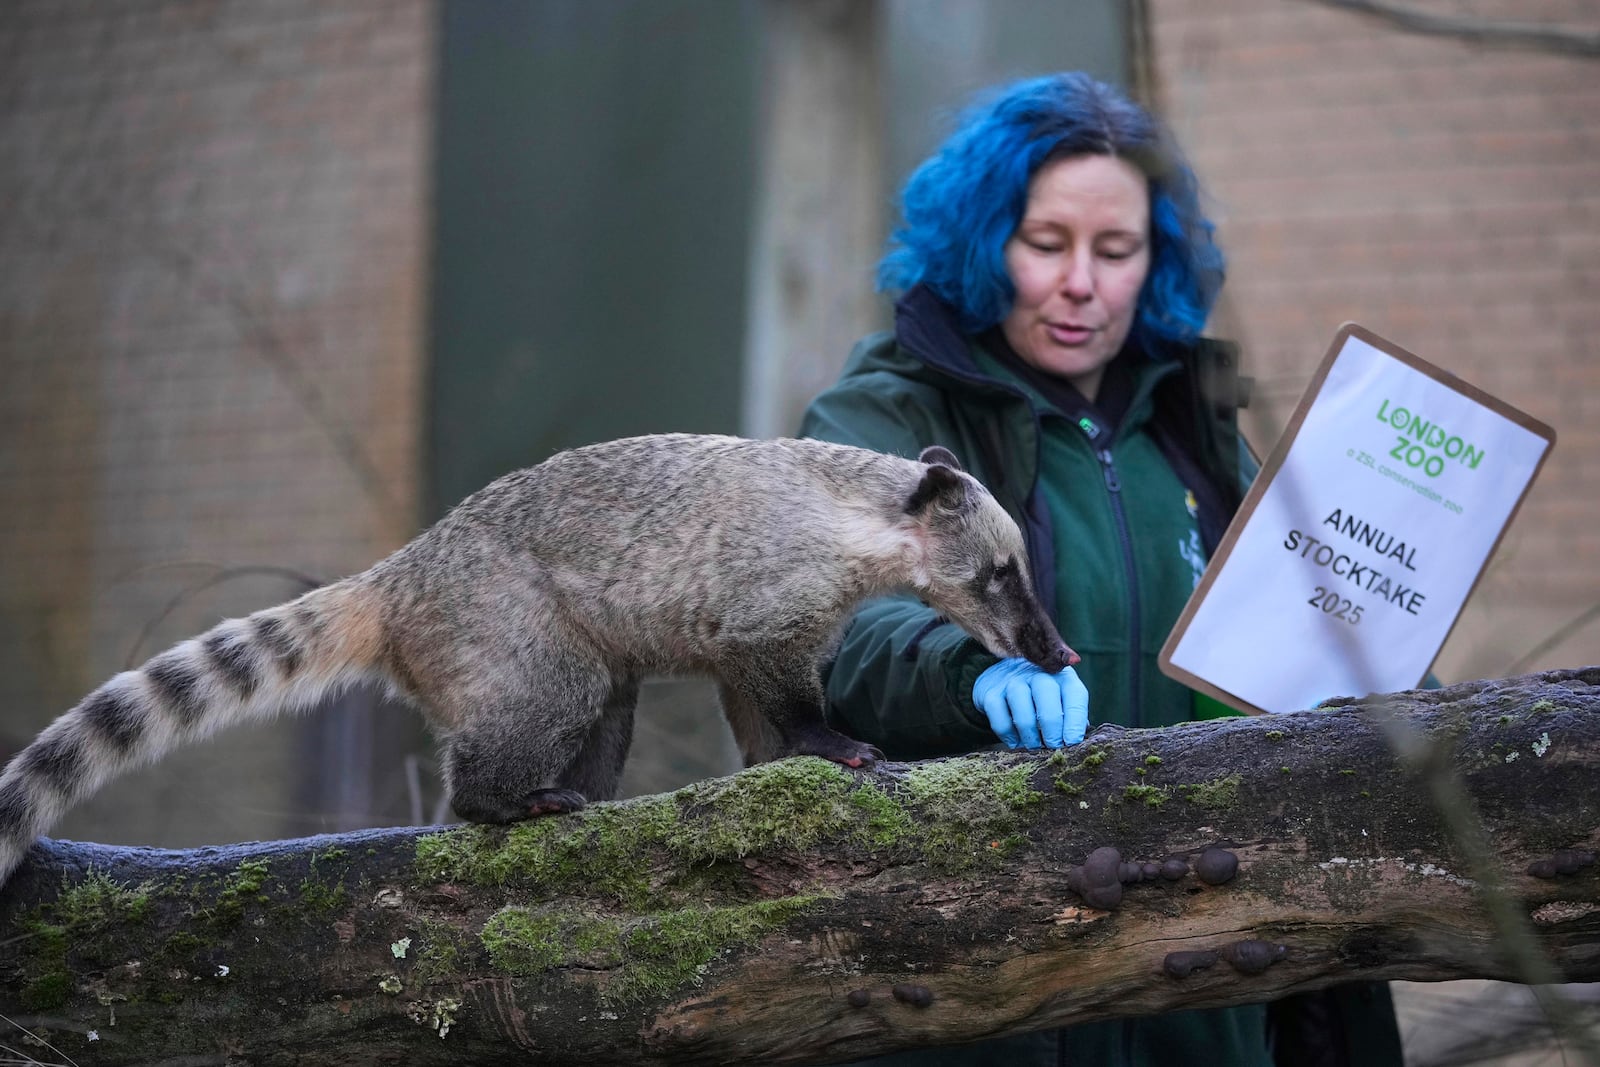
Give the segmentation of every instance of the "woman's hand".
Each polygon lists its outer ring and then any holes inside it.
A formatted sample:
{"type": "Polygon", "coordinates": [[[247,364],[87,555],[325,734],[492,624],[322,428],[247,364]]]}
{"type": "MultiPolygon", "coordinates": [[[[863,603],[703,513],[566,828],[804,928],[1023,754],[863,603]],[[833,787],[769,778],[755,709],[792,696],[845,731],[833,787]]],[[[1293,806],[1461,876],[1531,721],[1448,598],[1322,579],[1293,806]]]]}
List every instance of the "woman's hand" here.
{"type": "Polygon", "coordinates": [[[1071,667],[1050,675],[1022,658],[1011,658],[1002,660],[985,670],[974,683],[972,698],[974,705],[985,712],[992,730],[1008,748],[1057,748],[1083,741],[1088,723],[1088,696],[1086,688],[1071,667]]]}

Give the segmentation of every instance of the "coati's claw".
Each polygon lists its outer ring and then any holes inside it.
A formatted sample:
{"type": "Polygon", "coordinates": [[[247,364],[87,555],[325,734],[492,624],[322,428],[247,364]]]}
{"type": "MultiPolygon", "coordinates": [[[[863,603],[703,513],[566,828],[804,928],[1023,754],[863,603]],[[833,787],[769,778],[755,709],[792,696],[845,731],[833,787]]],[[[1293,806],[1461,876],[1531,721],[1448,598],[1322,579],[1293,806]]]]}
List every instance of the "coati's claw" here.
{"type": "Polygon", "coordinates": [[[791,748],[788,755],[814,755],[856,769],[867,769],[884,759],[883,753],[874,746],[855,740],[817,723],[802,728],[790,737],[791,748]]]}
{"type": "Polygon", "coordinates": [[[582,810],[586,805],[586,798],[581,794],[571,789],[544,789],[533,792],[524,802],[529,818],[550,814],[562,814],[582,810]]]}

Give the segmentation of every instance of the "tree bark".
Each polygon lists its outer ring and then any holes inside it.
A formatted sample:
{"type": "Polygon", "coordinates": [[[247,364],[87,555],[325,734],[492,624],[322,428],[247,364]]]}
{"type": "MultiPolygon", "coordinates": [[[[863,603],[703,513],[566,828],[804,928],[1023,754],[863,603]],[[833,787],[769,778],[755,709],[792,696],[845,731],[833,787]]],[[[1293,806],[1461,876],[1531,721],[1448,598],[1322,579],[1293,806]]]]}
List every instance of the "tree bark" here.
{"type": "Polygon", "coordinates": [[[1600,980],[1600,667],[1348,701],[1321,710],[1145,731],[1107,730],[1060,754],[990,753],[852,772],[812,759],[785,760],[682,790],[519,825],[360,832],[295,841],[176,852],[43,841],[0,895],[0,1044],[19,1048],[24,1027],[77,1064],[828,1063],[885,1051],[1123,1016],[1258,1001],[1356,979],[1600,980]],[[1109,847],[1137,866],[1097,875],[1109,847]],[[1541,978],[1518,963],[1519,953],[1552,969],[1541,978]],[[1448,819],[1434,804],[1459,785],[1448,819]]]}

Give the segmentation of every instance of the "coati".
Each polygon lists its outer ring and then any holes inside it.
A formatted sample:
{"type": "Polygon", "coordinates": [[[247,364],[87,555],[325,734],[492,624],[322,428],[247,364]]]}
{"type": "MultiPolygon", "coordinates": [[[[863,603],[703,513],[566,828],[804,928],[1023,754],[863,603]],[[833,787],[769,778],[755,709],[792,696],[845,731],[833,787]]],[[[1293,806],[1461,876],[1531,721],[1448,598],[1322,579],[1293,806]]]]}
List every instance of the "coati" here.
{"type": "Polygon", "coordinates": [[[666,434],[579,447],[501,478],[469,497],[404,547],[364,571],[278,606],[220,624],[109,680],[45,729],[0,775],[0,883],[8,877],[36,836],[111,777],[236,722],[309,708],[341,684],[376,679],[421,710],[442,742],[444,776],[454,811],[465,820],[499,823],[581,808],[587,799],[613,797],[628,749],[639,680],[649,674],[709,673],[746,763],[810,753],[854,767],[869,766],[882,754],[825,726],[819,664],[853,606],[871,595],[910,589],[1000,657],[1022,656],[1053,673],[1076,661],[1033,594],[1021,531],[990,494],[943,448],[929,448],[917,461],[824,442],[666,434]]]}

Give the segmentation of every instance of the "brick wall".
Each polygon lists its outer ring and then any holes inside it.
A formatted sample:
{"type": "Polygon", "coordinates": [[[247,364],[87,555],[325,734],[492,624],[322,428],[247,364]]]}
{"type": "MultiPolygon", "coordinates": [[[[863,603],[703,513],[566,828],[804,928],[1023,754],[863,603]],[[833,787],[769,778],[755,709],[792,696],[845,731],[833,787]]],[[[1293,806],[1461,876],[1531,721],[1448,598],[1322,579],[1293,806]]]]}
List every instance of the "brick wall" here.
{"type": "MultiPolygon", "coordinates": [[[[1260,386],[1247,429],[1259,447],[1271,446],[1341,321],[1356,320],[1555,427],[1559,443],[1437,664],[1444,680],[1501,675],[1542,640],[1600,602],[1600,300],[1600,61],[1419,35],[1306,0],[1150,0],[1151,33],[1159,98],[1210,192],[1231,266],[1227,294],[1213,329],[1241,338],[1260,386]]],[[[1470,18],[1543,22],[1595,33],[1600,16],[1591,0],[1484,0],[1467,4],[1436,2],[1409,6],[1470,18]]],[[[1600,619],[1525,664],[1527,669],[1600,662],[1600,619]]]]}
{"type": "MultiPolygon", "coordinates": [[[[274,573],[240,576],[196,592],[161,618],[174,597],[230,567],[282,568],[323,579],[362,568],[415,530],[434,12],[430,0],[328,5],[317,0],[108,0],[92,3],[9,0],[0,16],[0,360],[0,740],[14,745],[115,670],[219,619],[287,599],[297,583],[274,573]]],[[[68,830],[158,844],[281,833],[284,782],[294,780],[293,730],[286,727],[244,732],[117,787],[68,830]],[[169,819],[171,811],[216,808],[204,825],[169,819]]]]}

